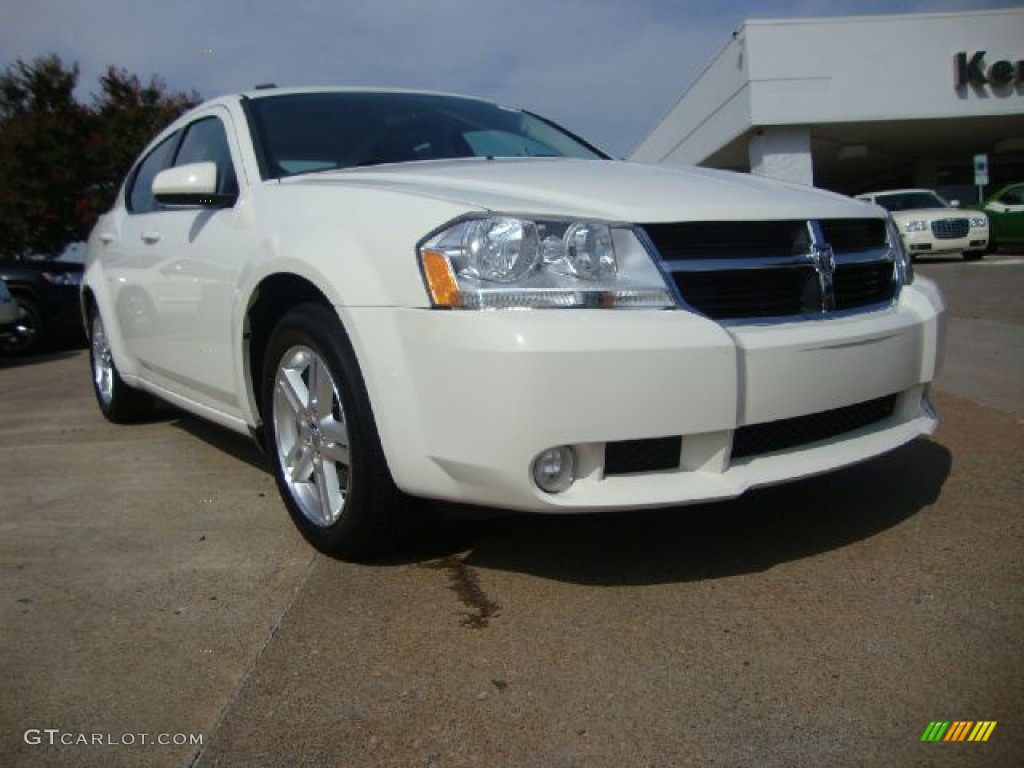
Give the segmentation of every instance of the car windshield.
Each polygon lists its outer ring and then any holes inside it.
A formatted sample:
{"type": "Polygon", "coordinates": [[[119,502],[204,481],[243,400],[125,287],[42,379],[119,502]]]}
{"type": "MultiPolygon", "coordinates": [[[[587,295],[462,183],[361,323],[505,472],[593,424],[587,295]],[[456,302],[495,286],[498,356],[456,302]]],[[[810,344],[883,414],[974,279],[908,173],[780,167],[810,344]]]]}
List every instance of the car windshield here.
{"type": "Polygon", "coordinates": [[[1020,205],[1024,204],[1024,186],[1017,186],[1005,190],[998,199],[1001,202],[1008,205],[1020,205]]]}
{"type": "Polygon", "coordinates": [[[468,98],[425,94],[358,92],[323,92],[260,97],[249,100],[251,118],[265,178],[276,178],[296,174],[380,164],[467,157],[559,157],[607,159],[603,153],[554,124],[530,113],[468,98]]]}
{"type": "Polygon", "coordinates": [[[905,192],[881,194],[875,196],[875,202],[892,212],[920,209],[939,208],[949,208],[950,204],[937,194],[929,191],[909,191],[905,192]]]}

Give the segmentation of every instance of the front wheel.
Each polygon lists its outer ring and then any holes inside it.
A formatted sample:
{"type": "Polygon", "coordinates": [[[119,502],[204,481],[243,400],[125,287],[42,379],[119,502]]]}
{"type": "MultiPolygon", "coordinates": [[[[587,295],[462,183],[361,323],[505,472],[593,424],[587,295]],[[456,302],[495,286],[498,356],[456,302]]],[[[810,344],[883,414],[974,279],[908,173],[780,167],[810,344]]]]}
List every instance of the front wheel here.
{"type": "Polygon", "coordinates": [[[294,309],[281,319],[271,336],[265,357],[262,396],[267,445],[279,491],[296,526],[307,540],[322,553],[348,558],[363,558],[378,554],[395,542],[399,519],[407,508],[408,499],[396,488],[386,463],[364,383],[354,354],[334,311],[321,305],[307,304],[294,309]]]}
{"type": "Polygon", "coordinates": [[[151,414],[154,404],[153,398],[149,394],[130,387],[124,383],[114,362],[108,337],[98,311],[94,311],[91,317],[90,328],[90,359],[94,392],[101,411],[106,418],[115,423],[125,424],[140,420],[151,414]]]}

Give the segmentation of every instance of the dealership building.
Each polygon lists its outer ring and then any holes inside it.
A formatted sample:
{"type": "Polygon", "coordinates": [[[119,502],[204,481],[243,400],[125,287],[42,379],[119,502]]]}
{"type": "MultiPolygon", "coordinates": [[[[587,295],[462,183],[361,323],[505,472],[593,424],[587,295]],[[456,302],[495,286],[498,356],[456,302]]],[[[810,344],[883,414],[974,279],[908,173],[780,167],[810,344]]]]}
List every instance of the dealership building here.
{"type": "Polygon", "coordinates": [[[969,203],[978,197],[977,181],[985,184],[986,193],[1006,183],[1024,181],[1024,8],[991,11],[790,20],[751,20],[744,23],[633,153],[631,160],[674,166],[696,165],[747,172],[830,189],[850,194],[895,187],[928,187],[969,203]]]}

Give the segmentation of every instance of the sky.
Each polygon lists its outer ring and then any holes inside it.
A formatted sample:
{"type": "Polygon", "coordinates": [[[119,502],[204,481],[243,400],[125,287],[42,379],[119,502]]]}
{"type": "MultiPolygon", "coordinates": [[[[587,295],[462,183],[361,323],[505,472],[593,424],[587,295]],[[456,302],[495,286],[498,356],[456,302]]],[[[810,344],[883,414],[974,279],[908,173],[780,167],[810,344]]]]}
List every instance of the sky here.
{"type": "Polygon", "coordinates": [[[1010,0],[526,0],[0,0],[0,69],[51,52],[80,66],[79,98],[87,102],[98,89],[98,77],[111,65],[129,70],[145,81],[156,74],[173,90],[196,91],[204,98],[247,89],[257,84],[386,86],[435,90],[479,96],[545,115],[618,157],[630,153],[746,19],[787,18],[974,10],[1019,6],[1010,0]]]}

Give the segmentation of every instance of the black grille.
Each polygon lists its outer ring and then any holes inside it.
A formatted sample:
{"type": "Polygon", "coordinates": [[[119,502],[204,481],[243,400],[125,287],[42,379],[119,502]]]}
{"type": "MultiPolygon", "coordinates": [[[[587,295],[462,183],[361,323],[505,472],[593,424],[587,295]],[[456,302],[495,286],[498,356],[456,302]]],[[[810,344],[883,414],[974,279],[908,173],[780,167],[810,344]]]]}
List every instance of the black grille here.
{"type": "Polygon", "coordinates": [[[849,220],[838,219],[821,221],[821,228],[826,240],[832,247],[836,253],[861,251],[886,247],[886,227],[883,220],[873,219],[853,219],[849,220]]]}
{"type": "Polygon", "coordinates": [[[820,297],[816,275],[812,266],[794,267],[772,269],[755,269],[706,272],[674,272],[673,277],[681,295],[688,304],[708,316],[717,319],[788,316],[814,311],[820,308],[820,297]]]}
{"type": "MultiPolygon", "coordinates": [[[[661,256],[684,302],[713,319],[771,318],[821,313],[823,304],[820,283],[809,254],[811,249],[810,228],[807,221],[728,221],[645,225],[644,229],[661,256]]],[[[882,219],[838,219],[819,221],[821,238],[832,248],[837,265],[833,281],[836,309],[855,309],[891,300],[896,288],[892,261],[887,258],[886,225],[882,219]],[[877,251],[876,261],[863,261],[865,252],[877,251]]]]}
{"type": "Polygon", "coordinates": [[[834,279],[835,293],[835,306],[837,310],[852,309],[888,301],[893,295],[895,287],[895,266],[889,262],[870,262],[839,265],[834,279]]]}
{"type": "Polygon", "coordinates": [[[741,427],[734,434],[732,457],[736,459],[779,451],[835,437],[871,425],[893,415],[898,395],[891,395],[885,397],[819,413],[778,421],[741,427]]]}
{"type": "Polygon", "coordinates": [[[966,237],[969,231],[969,221],[963,218],[951,219],[934,220],[931,224],[932,233],[938,239],[958,239],[966,237]]]}
{"type": "Polygon", "coordinates": [[[648,472],[675,469],[679,467],[681,451],[681,436],[671,437],[608,442],[605,447],[605,475],[615,475],[639,472],[648,472]]]}
{"type": "Polygon", "coordinates": [[[808,251],[810,242],[805,221],[730,222],[695,222],[646,225],[644,228],[665,261],[682,260],[745,258],[801,254],[808,251]]]}

